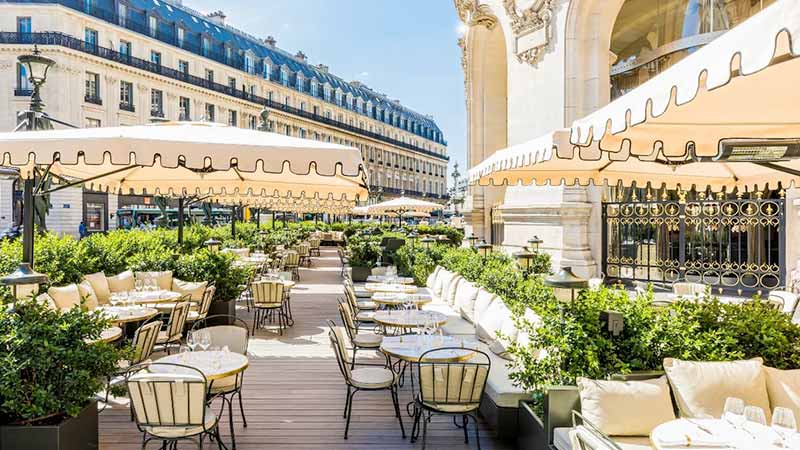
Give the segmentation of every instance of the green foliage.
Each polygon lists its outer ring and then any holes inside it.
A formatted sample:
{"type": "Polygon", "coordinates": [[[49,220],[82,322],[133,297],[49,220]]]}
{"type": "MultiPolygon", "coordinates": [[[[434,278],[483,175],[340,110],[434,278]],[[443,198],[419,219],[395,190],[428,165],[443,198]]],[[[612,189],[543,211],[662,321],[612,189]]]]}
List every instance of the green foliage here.
{"type": "Polygon", "coordinates": [[[382,253],[380,245],[381,236],[363,235],[353,235],[348,241],[347,245],[350,255],[349,261],[351,266],[356,266],[371,267],[375,266],[382,253]]]}
{"type": "Polygon", "coordinates": [[[97,313],[85,313],[78,307],[66,312],[55,311],[38,301],[19,302],[13,311],[5,308],[0,309],[0,402],[0,423],[18,423],[25,424],[56,423],[65,416],[76,416],[95,394],[104,388],[106,378],[116,373],[118,361],[126,356],[124,351],[106,343],[87,344],[85,340],[98,338],[101,332],[111,324],[97,313]]]}
{"type": "Polygon", "coordinates": [[[235,257],[231,254],[210,251],[206,249],[201,249],[192,253],[180,256],[175,267],[175,276],[185,281],[207,281],[216,285],[215,299],[228,300],[235,299],[240,293],[239,286],[246,284],[251,275],[251,268],[232,265],[235,257]]]}

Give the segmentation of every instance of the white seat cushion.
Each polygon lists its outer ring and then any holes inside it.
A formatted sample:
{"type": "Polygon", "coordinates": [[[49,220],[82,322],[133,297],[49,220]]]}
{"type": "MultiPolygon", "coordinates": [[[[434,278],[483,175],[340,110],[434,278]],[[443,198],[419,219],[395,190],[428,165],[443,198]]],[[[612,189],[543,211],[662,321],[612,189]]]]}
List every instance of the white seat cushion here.
{"type": "Polygon", "coordinates": [[[97,296],[94,291],[90,283],[86,280],[85,280],[78,284],[80,294],[84,300],[84,304],[87,309],[92,310],[96,309],[99,305],[99,301],[97,296]]]}
{"type": "Polygon", "coordinates": [[[135,272],[134,275],[135,280],[155,279],[159,289],[170,290],[172,285],[173,273],[172,271],[152,271],[148,272],[135,272]]]}
{"type": "Polygon", "coordinates": [[[204,425],[200,425],[191,427],[159,427],[147,426],[143,427],[143,430],[155,436],[165,438],[175,438],[187,436],[192,436],[213,428],[217,422],[217,418],[213,411],[209,408],[206,408],[204,425]]]}
{"type": "Polygon", "coordinates": [[[508,314],[503,318],[495,340],[490,345],[490,351],[507,360],[513,360],[512,356],[507,352],[512,343],[516,342],[518,335],[518,331],[515,320],[509,309],[508,314]]]}
{"type": "Polygon", "coordinates": [[[354,386],[361,388],[372,389],[376,389],[388,387],[394,383],[395,375],[391,370],[380,367],[364,367],[351,370],[351,380],[354,386]]]}
{"type": "Polygon", "coordinates": [[[134,275],[132,271],[125,271],[121,273],[107,278],[108,287],[111,293],[120,292],[128,292],[133,291],[135,286],[135,282],[134,275]]]}
{"type": "Polygon", "coordinates": [[[569,427],[558,427],[553,429],[553,446],[558,450],[573,450],[571,441],[570,440],[570,433],[573,429],[569,427]]]}
{"type": "Polygon", "coordinates": [[[456,310],[460,313],[462,317],[471,322],[474,316],[474,307],[476,298],[478,294],[479,290],[474,284],[468,281],[464,280],[458,286],[456,291],[454,304],[456,310]]]}
{"type": "Polygon", "coordinates": [[[497,333],[502,327],[504,320],[511,316],[511,312],[500,299],[492,302],[489,307],[479,320],[476,329],[477,338],[484,342],[490,343],[497,339],[497,333]]]}
{"type": "Polygon", "coordinates": [[[171,290],[182,295],[189,294],[192,301],[201,301],[207,285],[207,281],[196,282],[184,281],[177,278],[172,278],[171,290]]]}
{"type": "Polygon", "coordinates": [[[796,419],[800,418],[800,369],[788,370],[782,370],[764,366],[764,370],[770,405],[773,409],[776,407],[785,407],[793,410],[796,419]]]}
{"type": "Polygon", "coordinates": [[[359,333],[354,337],[353,342],[356,346],[363,347],[376,348],[381,346],[382,340],[382,336],[372,333],[359,333]]]}
{"type": "Polygon", "coordinates": [[[54,302],[57,308],[61,310],[69,310],[75,306],[79,306],[81,302],[81,295],[80,290],[77,284],[70,284],[70,285],[59,287],[50,287],[47,292],[54,302]]]}
{"type": "Polygon", "coordinates": [[[432,273],[427,277],[426,282],[426,287],[430,289],[434,287],[436,279],[440,270],[442,269],[441,266],[436,266],[436,267],[432,273]]]}
{"type": "Polygon", "coordinates": [[[373,310],[377,309],[378,306],[375,302],[371,301],[358,301],[357,304],[359,310],[373,310]]]}
{"type": "Polygon", "coordinates": [[[475,302],[473,312],[473,316],[471,321],[476,324],[480,321],[482,316],[488,309],[492,302],[499,298],[499,297],[489,292],[484,289],[479,289],[475,302]]]}
{"type": "Polygon", "coordinates": [[[450,282],[443,290],[440,300],[450,305],[454,305],[455,301],[455,295],[457,290],[460,283],[465,280],[460,275],[456,275],[452,277],[450,282]]]}
{"type": "Polygon", "coordinates": [[[356,319],[357,321],[368,322],[374,322],[374,318],[375,312],[373,311],[363,311],[356,314],[356,319]]]}
{"type": "Polygon", "coordinates": [[[764,408],[768,424],[770,422],[771,412],[762,359],[758,358],[747,360],[716,362],[697,362],[666,358],[663,365],[671,386],[682,417],[695,418],[706,416],[721,417],[726,397],[737,397],[743,399],[745,404],[764,408]]]}
{"type": "Polygon", "coordinates": [[[84,275],[83,279],[91,284],[92,289],[96,296],[99,304],[105,304],[109,303],[110,297],[110,290],[108,280],[103,272],[99,272],[92,274],[84,275]]]}
{"type": "Polygon", "coordinates": [[[445,287],[447,287],[452,280],[453,276],[453,273],[445,269],[442,269],[439,274],[436,280],[434,285],[433,292],[434,296],[438,298],[442,297],[445,287]]]}
{"type": "Polygon", "coordinates": [[[798,295],[794,293],[786,291],[777,290],[775,291],[771,291],[768,296],[768,299],[773,299],[771,298],[779,299],[783,305],[782,310],[784,313],[791,314],[795,311],[795,307],[797,306],[798,299],[798,295]]]}
{"type": "Polygon", "coordinates": [[[488,345],[478,341],[478,349],[487,353],[491,361],[491,369],[487,378],[485,390],[486,395],[499,407],[514,408],[519,408],[519,400],[530,400],[531,394],[524,391],[521,387],[515,386],[510,377],[510,370],[508,362],[490,351],[488,345]]]}
{"type": "Polygon", "coordinates": [[[657,426],[675,419],[667,378],[663,376],[654,379],[630,381],[602,380],[594,380],[581,377],[577,378],[577,384],[580,390],[581,412],[588,422],[596,426],[605,434],[619,436],[647,436],[657,426]]]}

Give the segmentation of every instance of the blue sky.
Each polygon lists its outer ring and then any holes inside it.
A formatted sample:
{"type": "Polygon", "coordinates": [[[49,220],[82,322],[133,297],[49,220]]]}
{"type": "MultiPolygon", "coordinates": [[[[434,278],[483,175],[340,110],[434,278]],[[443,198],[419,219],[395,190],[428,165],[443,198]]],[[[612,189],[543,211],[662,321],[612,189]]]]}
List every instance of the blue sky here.
{"type": "Polygon", "coordinates": [[[183,0],[186,6],[205,12],[221,9],[227,16],[227,23],[259,37],[274,36],[279,47],[292,53],[303,50],[312,64],[324,63],[330,67],[331,72],[347,80],[359,80],[420,113],[432,114],[445,134],[451,159],[450,174],[454,160],[459,162],[459,170],[463,175],[466,150],[466,119],[463,80],[460,63],[460,50],[457,45],[459,21],[452,0],[230,0],[223,2],[216,0],[183,0]]]}

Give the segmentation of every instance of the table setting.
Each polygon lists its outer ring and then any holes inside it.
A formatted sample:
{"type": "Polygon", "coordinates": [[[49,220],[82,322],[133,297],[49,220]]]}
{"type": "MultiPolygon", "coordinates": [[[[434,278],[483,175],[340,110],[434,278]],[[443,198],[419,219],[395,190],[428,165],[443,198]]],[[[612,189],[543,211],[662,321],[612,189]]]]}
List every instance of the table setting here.
{"type": "Polygon", "coordinates": [[[117,324],[122,324],[147,320],[159,314],[159,313],[156,309],[134,304],[122,305],[115,304],[110,306],[105,305],[97,308],[97,310],[101,311],[108,319],[117,324]]]}
{"type": "Polygon", "coordinates": [[[366,281],[372,283],[395,284],[413,284],[415,280],[411,277],[404,277],[393,275],[369,275],[366,281]]]}
{"type": "Polygon", "coordinates": [[[364,287],[367,291],[374,292],[407,293],[416,293],[417,287],[413,285],[392,283],[374,283],[368,282],[364,284],[364,287]]]}
{"type": "Polygon", "coordinates": [[[432,324],[436,327],[443,325],[448,321],[447,316],[442,313],[434,311],[427,311],[415,309],[410,309],[396,310],[388,309],[376,311],[373,317],[375,322],[386,327],[402,328],[403,329],[424,327],[427,324],[432,324]]]}
{"type": "Polygon", "coordinates": [[[800,449],[800,435],[798,435],[796,419],[792,409],[781,407],[775,407],[771,415],[771,420],[767,422],[765,411],[759,407],[746,405],[743,400],[730,396],[725,402],[722,418],[683,418],[664,423],[653,429],[650,438],[654,449],[659,450],[686,448],[704,450],[708,449],[755,450],[800,449]]]}
{"type": "Polygon", "coordinates": [[[370,300],[377,304],[388,307],[403,307],[410,310],[409,304],[415,308],[417,308],[428,303],[432,302],[432,297],[418,294],[395,293],[387,292],[375,292],[370,299],[370,300]]]}

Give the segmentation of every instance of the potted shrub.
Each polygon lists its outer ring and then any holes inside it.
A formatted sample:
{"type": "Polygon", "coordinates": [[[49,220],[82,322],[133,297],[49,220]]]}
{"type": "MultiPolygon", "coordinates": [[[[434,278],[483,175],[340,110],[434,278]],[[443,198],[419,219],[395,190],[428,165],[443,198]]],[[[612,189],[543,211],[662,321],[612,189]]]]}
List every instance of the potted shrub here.
{"type": "Polygon", "coordinates": [[[17,302],[14,308],[0,308],[0,385],[0,448],[5,450],[28,449],[70,450],[98,448],[98,427],[97,406],[92,397],[105,388],[105,380],[116,372],[118,362],[125,352],[108,343],[87,343],[96,338],[111,324],[97,313],[87,313],[78,308],[65,312],[54,311],[39,301],[17,302]]]}
{"type": "Polygon", "coordinates": [[[235,316],[235,301],[250,278],[251,268],[242,266],[238,267],[233,264],[235,257],[231,254],[215,252],[206,249],[202,249],[190,254],[181,256],[177,262],[176,276],[181,279],[189,281],[206,281],[215,285],[216,289],[215,295],[209,310],[209,315],[228,315],[235,316]]]}
{"type": "Polygon", "coordinates": [[[376,238],[367,236],[353,236],[348,243],[348,247],[350,251],[349,263],[352,269],[352,278],[354,282],[366,281],[382,252],[379,242],[376,238]]]}

